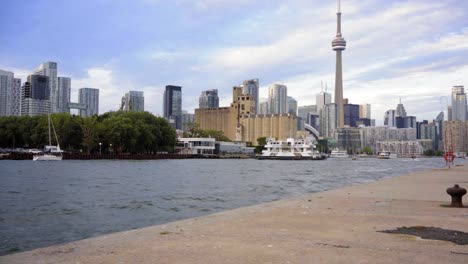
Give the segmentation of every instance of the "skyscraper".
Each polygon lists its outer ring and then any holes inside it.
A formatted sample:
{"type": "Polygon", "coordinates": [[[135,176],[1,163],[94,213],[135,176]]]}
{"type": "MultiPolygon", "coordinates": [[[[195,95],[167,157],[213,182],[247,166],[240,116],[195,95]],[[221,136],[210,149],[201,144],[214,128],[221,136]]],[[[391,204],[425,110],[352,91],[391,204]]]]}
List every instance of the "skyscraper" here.
{"type": "Polygon", "coordinates": [[[258,114],[268,114],[270,113],[269,106],[268,98],[262,98],[258,101],[260,102],[259,104],[260,106],[258,114]]]}
{"type": "Polygon", "coordinates": [[[288,113],[293,114],[297,116],[298,107],[297,106],[297,101],[292,97],[291,96],[287,96],[287,103],[288,113]]]}
{"type": "Polygon", "coordinates": [[[452,89],[452,94],[451,98],[452,104],[452,116],[451,120],[455,120],[464,121],[468,120],[467,117],[467,96],[464,90],[464,86],[454,86],[452,89]]]}
{"type": "Polygon", "coordinates": [[[218,90],[216,89],[212,89],[210,90],[202,91],[202,92],[199,98],[199,107],[200,109],[211,108],[217,108],[219,107],[219,103],[218,90]]]}
{"type": "Polygon", "coordinates": [[[0,70],[0,116],[20,116],[20,97],[21,79],[14,78],[14,73],[12,72],[0,70]]]}
{"type": "Polygon", "coordinates": [[[99,114],[99,89],[93,88],[82,88],[80,89],[79,90],[79,103],[87,105],[87,109],[81,109],[79,110],[81,118],[82,117],[88,117],[99,114]]]}
{"type": "Polygon", "coordinates": [[[343,105],[344,109],[344,125],[347,126],[353,127],[357,127],[356,121],[357,123],[359,119],[359,105],[355,104],[345,104],[343,105]]]}
{"type": "Polygon", "coordinates": [[[407,114],[405,109],[402,103],[401,102],[401,97],[398,106],[397,104],[396,112],[396,116],[399,117],[406,118],[407,114]]]}
{"type": "Polygon", "coordinates": [[[55,62],[47,62],[40,64],[36,70],[35,69],[34,74],[39,75],[47,76],[49,80],[49,96],[51,112],[54,113],[58,112],[58,86],[57,67],[57,63],[55,62]]]}
{"type": "Polygon", "coordinates": [[[169,123],[173,125],[175,129],[182,129],[182,87],[178,86],[171,85],[167,85],[164,93],[163,108],[163,114],[165,118],[169,121],[169,123]]]}
{"type": "Polygon", "coordinates": [[[343,92],[342,69],[342,52],[346,47],[346,42],[341,33],[341,10],[340,5],[341,7],[340,0],[338,1],[337,24],[337,33],[335,38],[332,42],[332,47],[335,52],[336,50],[336,64],[335,87],[335,103],[337,108],[337,127],[340,128],[344,127],[344,120],[343,97],[343,92]]]}
{"type": "Polygon", "coordinates": [[[189,124],[194,123],[194,121],[195,115],[184,110],[182,110],[182,129],[184,132],[188,130],[189,128],[189,124]]]}
{"type": "Polygon", "coordinates": [[[321,92],[316,95],[316,103],[317,113],[325,106],[323,105],[330,104],[332,101],[332,97],[330,93],[326,92],[321,92]]]}
{"type": "Polygon", "coordinates": [[[384,119],[384,125],[388,127],[396,127],[396,111],[394,110],[388,110],[385,112],[384,119]]]}
{"type": "Polygon", "coordinates": [[[33,116],[46,114],[50,113],[50,100],[49,79],[47,76],[35,75],[28,75],[27,80],[23,86],[21,92],[21,116],[33,116]]]}
{"type": "Polygon", "coordinates": [[[70,109],[68,105],[70,103],[71,91],[71,79],[67,77],[58,77],[58,98],[57,102],[58,102],[57,108],[57,112],[64,113],[70,113],[70,109]]]}
{"type": "Polygon", "coordinates": [[[269,98],[268,96],[270,114],[284,114],[288,112],[287,105],[287,87],[288,86],[276,83],[269,87],[269,98]]]}
{"type": "Polygon", "coordinates": [[[242,94],[248,95],[247,94],[252,96],[255,103],[255,113],[259,113],[260,109],[259,94],[259,79],[249,79],[251,80],[247,80],[243,81],[242,88],[242,94]]]}
{"type": "Polygon", "coordinates": [[[125,111],[144,111],[144,92],[142,91],[130,91],[127,93],[122,97],[120,110],[125,111]]]}
{"type": "Polygon", "coordinates": [[[337,108],[336,104],[332,103],[326,105],[321,109],[319,114],[320,118],[320,135],[326,137],[331,137],[333,133],[336,129],[337,119],[337,108]]]}
{"type": "Polygon", "coordinates": [[[369,104],[363,104],[359,106],[359,117],[362,119],[371,119],[371,105],[369,104]]]}

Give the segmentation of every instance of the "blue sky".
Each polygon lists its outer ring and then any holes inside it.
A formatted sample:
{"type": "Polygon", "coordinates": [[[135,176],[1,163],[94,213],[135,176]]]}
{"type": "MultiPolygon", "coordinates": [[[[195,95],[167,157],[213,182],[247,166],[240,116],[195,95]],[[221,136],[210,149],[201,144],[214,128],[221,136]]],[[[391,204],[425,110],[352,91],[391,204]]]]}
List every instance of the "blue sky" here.
{"type": "MultiPolygon", "coordinates": [[[[191,113],[198,105],[200,90],[218,88],[222,105],[229,105],[232,86],[240,84],[244,79],[260,78],[261,96],[266,96],[267,87],[277,81],[288,85],[288,94],[296,98],[300,105],[314,104],[321,82],[327,83],[329,91],[333,91],[334,83],[335,55],[330,44],[336,32],[336,1],[302,0],[277,1],[217,0],[102,0],[84,1],[34,0],[3,0],[0,18],[0,69],[13,71],[17,77],[24,78],[43,61],[59,62],[59,76],[72,77],[72,100],[76,102],[76,90],[82,87],[95,87],[101,89],[101,112],[117,109],[122,95],[129,90],[141,90],[145,92],[147,110],[156,114],[162,113],[162,93],[166,84],[183,85],[183,107],[191,113]]],[[[468,85],[468,0],[414,0],[410,1],[364,0],[342,0],[343,34],[349,45],[343,55],[344,96],[349,98],[351,103],[372,103],[372,115],[380,124],[385,110],[395,108],[400,96],[409,115],[416,115],[418,120],[434,118],[441,109],[446,109],[446,100],[440,97],[449,95],[452,85],[468,85]]]]}

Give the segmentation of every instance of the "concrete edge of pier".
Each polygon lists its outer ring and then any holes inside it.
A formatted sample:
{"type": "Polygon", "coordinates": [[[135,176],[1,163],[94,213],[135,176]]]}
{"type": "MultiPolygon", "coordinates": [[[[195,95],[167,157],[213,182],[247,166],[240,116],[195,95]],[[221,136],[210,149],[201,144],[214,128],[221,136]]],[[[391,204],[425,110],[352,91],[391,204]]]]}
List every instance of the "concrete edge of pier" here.
{"type": "MultiPolygon", "coordinates": [[[[468,263],[468,245],[459,245],[447,241],[424,239],[415,236],[390,234],[379,232],[405,226],[410,227],[433,227],[468,232],[468,208],[451,208],[443,206],[450,204],[450,197],[446,193],[446,189],[456,184],[468,189],[468,164],[448,169],[435,169],[358,185],[247,207],[180,221],[107,235],[0,257],[0,263],[274,263],[468,263]]],[[[468,197],[464,196],[466,205],[468,205],[468,197]]]]}

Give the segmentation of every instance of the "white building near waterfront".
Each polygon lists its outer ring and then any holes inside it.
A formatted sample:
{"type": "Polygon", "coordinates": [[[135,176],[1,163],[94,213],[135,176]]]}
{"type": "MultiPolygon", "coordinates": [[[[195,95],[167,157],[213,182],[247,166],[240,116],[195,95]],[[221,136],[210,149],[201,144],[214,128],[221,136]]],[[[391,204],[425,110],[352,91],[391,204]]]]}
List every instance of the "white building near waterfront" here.
{"type": "Polygon", "coordinates": [[[8,71],[0,70],[0,116],[20,116],[20,105],[21,83],[21,79],[14,78],[14,73],[8,71]]]}
{"type": "Polygon", "coordinates": [[[58,106],[59,104],[58,82],[57,69],[58,67],[56,62],[46,62],[41,64],[34,70],[34,74],[38,75],[47,76],[48,78],[49,99],[50,103],[50,110],[53,114],[59,112],[58,106]]]}
{"type": "Polygon", "coordinates": [[[391,154],[395,154],[399,157],[410,157],[422,155],[424,151],[424,149],[419,141],[413,140],[411,141],[377,141],[376,146],[376,152],[390,152],[391,154]]]}
{"type": "Polygon", "coordinates": [[[179,147],[182,147],[180,154],[214,154],[215,148],[215,138],[180,138],[178,139],[179,143],[179,147]]]}
{"type": "Polygon", "coordinates": [[[86,105],[86,109],[81,109],[79,110],[81,118],[82,117],[88,117],[99,114],[99,89],[93,88],[83,88],[79,89],[79,103],[82,104],[86,105]]]}

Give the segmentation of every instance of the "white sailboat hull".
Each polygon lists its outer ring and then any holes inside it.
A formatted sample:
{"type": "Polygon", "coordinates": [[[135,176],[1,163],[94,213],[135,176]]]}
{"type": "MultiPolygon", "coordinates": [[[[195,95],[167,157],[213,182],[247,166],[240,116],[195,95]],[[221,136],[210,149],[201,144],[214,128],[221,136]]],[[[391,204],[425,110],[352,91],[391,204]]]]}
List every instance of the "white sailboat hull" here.
{"type": "Polygon", "coordinates": [[[62,160],[62,156],[58,156],[47,154],[43,154],[45,155],[34,155],[33,157],[33,161],[55,161],[62,160]]]}

